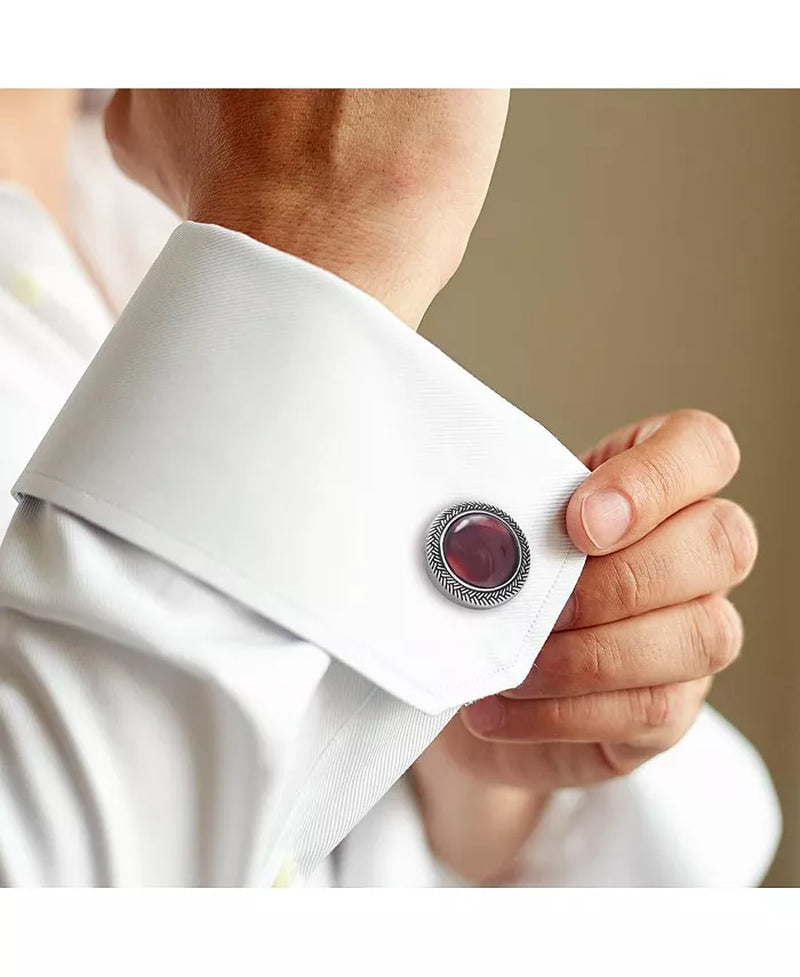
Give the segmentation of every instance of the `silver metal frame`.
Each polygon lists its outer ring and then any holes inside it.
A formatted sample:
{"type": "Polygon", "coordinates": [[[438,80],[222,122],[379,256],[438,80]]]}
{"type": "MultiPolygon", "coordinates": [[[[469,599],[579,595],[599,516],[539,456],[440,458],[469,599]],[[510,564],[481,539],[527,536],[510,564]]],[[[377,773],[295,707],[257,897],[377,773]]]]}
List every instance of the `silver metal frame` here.
{"type": "Polygon", "coordinates": [[[489,608],[503,603],[517,594],[525,583],[530,569],[530,550],[525,534],[514,520],[501,509],[486,503],[469,501],[451,506],[438,515],[429,526],[425,539],[425,554],[428,573],[437,587],[451,599],[464,606],[475,608],[489,608]],[[471,513],[491,515],[504,523],[516,538],[518,553],[518,562],[513,576],[502,586],[491,588],[481,588],[467,583],[455,574],[445,558],[443,548],[446,531],[454,520],[471,513]]]}

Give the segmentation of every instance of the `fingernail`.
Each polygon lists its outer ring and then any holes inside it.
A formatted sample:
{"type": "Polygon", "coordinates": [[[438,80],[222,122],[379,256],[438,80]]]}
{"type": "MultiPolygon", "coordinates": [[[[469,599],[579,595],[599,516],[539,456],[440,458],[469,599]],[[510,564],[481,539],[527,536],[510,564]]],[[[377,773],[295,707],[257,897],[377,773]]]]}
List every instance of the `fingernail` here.
{"type": "Polygon", "coordinates": [[[577,606],[577,601],[574,592],[569,598],[563,608],[552,630],[556,631],[569,628],[575,618],[577,606]]]}
{"type": "Polygon", "coordinates": [[[502,725],[505,709],[501,699],[493,695],[475,702],[463,709],[468,726],[477,734],[486,735],[496,730],[502,725]]]}
{"type": "Polygon", "coordinates": [[[605,549],[617,543],[624,535],[630,526],[633,514],[631,504],[626,496],[615,490],[600,490],[590,494],[584,498],[581,508],[581,517],[584,529],[590,539],[598,549],[605,549]]]}

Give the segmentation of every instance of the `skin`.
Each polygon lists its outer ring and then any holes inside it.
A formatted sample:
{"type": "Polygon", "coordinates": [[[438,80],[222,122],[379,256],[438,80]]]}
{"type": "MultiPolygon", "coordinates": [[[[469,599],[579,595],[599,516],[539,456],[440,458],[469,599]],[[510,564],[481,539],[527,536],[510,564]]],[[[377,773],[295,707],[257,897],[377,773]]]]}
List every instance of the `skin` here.
{"type": "MultiPolygon", "coordinates": [[[[522,851],[553,791],[624,776],[677,742],[693,724],[714,675],[735,660],[742,643],[741,621],[726,596],[751,570],[758,545],[752,521],[735,503],[713,497],[729,482],[739,465],[739,450],[728,426],[707,412],[688,410],[647,420],[611,435],[582,459],[593,472],[568,503],[565,525],[576,546],[590,556],[571,601],[521,686],[462,709],[411,769],[431,848],[458,874],[480,884],[514,880],[522,851]]],[[[457,269],[487,191],[505,122],[507,92],[394,90],[188,91],[119,91],[112,101],[105,122],[113,153],[123,169],[162,198],[184,218],[222,224],[323,266],[375,296],[414,329],[432,300],[457,269]]],[[[29,186],[36,183],[31,171],[17,165],[16,178],[29,186]]],[[[38,195],[47,202],[46,180],[38,195]]]]}
{"type": "Polygon", "coordinates": [[[116,160],[129,175],[151,189],[184,218],[228,226],[330,270],[378,298],[415,329],[429,304],[457,269],[485,197],[498,152],[508,107],[507,90],[355,90],[120,90],[106,112],[106,132],[116,160]]]}

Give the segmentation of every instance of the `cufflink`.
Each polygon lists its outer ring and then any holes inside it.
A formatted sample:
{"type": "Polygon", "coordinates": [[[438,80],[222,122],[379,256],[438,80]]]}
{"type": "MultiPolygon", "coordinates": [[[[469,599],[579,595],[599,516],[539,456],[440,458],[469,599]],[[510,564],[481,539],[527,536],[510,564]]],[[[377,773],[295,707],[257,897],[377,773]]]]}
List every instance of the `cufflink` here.
{"type": "Polygon", "coordinates": [[[501,509],[485,503],[463,502],[450,507],[438,515],[430,525],[425,538],[425,556],[429,575],[438,588],[450,599],[466,607],[489,608],[505,602],[517,594],[525,583],[530,567],[530,551],[525,535],[515,521],[501,509]]]}

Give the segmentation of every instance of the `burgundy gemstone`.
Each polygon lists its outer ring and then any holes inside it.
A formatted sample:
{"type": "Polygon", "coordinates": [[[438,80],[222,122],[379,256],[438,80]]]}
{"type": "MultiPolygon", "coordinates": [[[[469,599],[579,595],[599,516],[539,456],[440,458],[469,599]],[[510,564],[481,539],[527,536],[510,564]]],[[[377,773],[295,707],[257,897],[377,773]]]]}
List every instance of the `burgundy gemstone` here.
{"type": "Polygon", "coordinates": [[[519,548],[515,535],[502,520],[489,514],[472,512],[455,519],[450,525],[445,534],[442,547],[444,556],[451,570],[462,580],[471,586],[488,589],[500,587],[513,578],[519,563],[519,548]]]}

